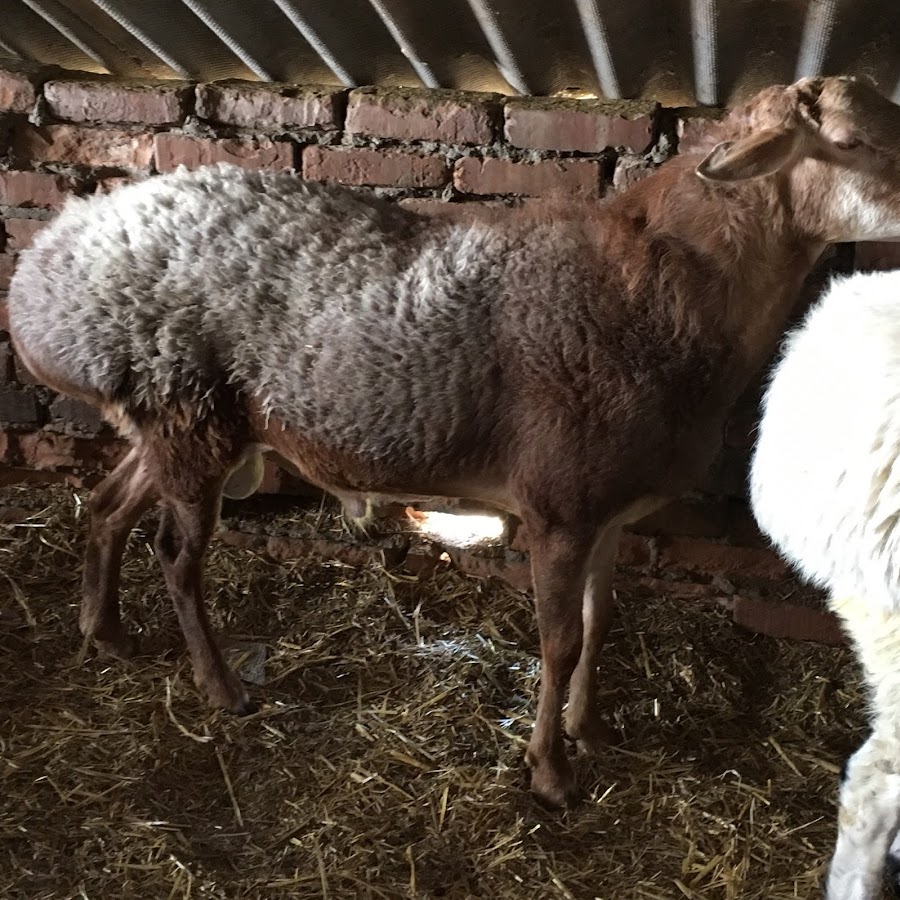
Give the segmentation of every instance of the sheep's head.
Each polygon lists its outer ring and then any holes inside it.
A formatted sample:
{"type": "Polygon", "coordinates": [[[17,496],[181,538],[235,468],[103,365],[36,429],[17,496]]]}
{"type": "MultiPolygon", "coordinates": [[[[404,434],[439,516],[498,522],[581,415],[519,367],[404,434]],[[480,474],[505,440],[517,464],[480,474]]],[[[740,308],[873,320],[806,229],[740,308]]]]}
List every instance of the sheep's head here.
{"type": "Polygon", "coordinates": [[[781,178],[789,193],[788,200],[797,229],[808,238],[825,241],[900,239],[900,107],[889,101],[868,83],[847,77],[806,78],[792,85],[768,88],[730,116],[726,127],[734,128],[738,136],[717,144],[698,167],[698,175],[711,181],[728,182],[771,176],[781,178]]]}

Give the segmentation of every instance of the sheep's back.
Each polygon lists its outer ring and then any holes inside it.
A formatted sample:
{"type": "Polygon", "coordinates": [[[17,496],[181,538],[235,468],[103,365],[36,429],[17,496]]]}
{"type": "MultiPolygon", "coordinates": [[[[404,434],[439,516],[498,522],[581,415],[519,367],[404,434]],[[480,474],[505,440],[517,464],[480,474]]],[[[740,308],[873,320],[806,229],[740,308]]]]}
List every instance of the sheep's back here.
{"type": "Polygon", "coordinates": [[[377,455],[420,452],[430,441],[445,447],[456,432],[469,435],[494,402],[497,377],[491,320],[506,247],[496,230],[427,221],[395,206],[342,189],[307,184],[291,176],[265,176],[224,166],[158,177],[107,196],[72,201],[23,256],[10,293],[10,318],[17,339],[33,357],[71,382],[135,409],[159,408],[178,400],[202,408],[224,380],[290,425],[323,437],[333,445],[377,455]]]}

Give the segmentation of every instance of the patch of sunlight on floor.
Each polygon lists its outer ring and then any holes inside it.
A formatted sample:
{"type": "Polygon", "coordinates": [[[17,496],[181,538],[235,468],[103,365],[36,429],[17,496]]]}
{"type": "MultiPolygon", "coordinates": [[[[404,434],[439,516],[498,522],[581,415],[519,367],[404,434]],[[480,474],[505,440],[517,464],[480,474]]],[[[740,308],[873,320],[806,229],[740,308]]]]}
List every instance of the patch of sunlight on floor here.
{"type": "Polygon", "coordinates": [[[437,541],[459,547],[471,546],[479,543],[499,540],[503,536],[504,522],[500,517],[487,514],[462,514],[435,512],[417,513],[414,520],[422,533],[437,541]]]}

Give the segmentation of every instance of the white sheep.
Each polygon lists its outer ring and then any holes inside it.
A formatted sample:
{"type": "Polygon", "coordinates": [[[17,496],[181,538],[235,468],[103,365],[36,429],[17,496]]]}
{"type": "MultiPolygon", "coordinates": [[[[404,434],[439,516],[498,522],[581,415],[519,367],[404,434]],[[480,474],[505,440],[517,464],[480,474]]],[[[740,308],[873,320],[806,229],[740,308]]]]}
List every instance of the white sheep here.
{"type": "Polygon", "coordinates": [[[751,472],[751,497],[756,518],[779,550],[805,577],[828,591],[830,607],[841,617],[863,665],[872,703],[872,734],[847,763],[841,789],[838,838],[827,882],[827,900],[871,900],[879,895],[882,869],[900,825],[900,271],[854,275],[834,281],[797,329],[789,335],[767,391],[751,472]]]}

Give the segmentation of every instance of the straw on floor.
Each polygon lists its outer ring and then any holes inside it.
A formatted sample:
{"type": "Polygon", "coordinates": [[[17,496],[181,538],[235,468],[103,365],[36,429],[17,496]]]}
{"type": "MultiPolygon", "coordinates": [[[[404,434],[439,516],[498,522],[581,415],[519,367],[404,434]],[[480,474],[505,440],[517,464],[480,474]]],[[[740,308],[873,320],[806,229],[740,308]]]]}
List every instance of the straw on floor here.
{"type": "MultiPolygon", "coordinates": [[[[123,608],[142,641],[142,655],[126,663],[99,659],[77,634],[79,578],[86,520],[84,494],[66,487],[0,489],[0,897],[12,899],[217,898],[452,898],[610,900],[813,898],[833,840],[838,769],[864,735],[864,703],[850,650],[776,641],[742,633],[715,601],[672,599],[626,575],[618,579],[619,618],[601,669],[603,696],[624,741],[598,758],[576,760],[587,799],[572,812],[546,813],[528,796],[522,752],[532,726],[538,673],[538,645],[530,599],[503,585],[468,579],[443,565],[424,582],[377,566],[358,568],[313,560],[283,565],[218,543],[211,550],[206,574],[212,617],[261,705],[257,713],[241,720],[208,710],[193,687],[183,644],[151,550],[153,523],[134,533],[122,578],[123,608]]],[[[299,528],[337,529],[341,520],[314,507],[295,513],[299,528]]]]}

